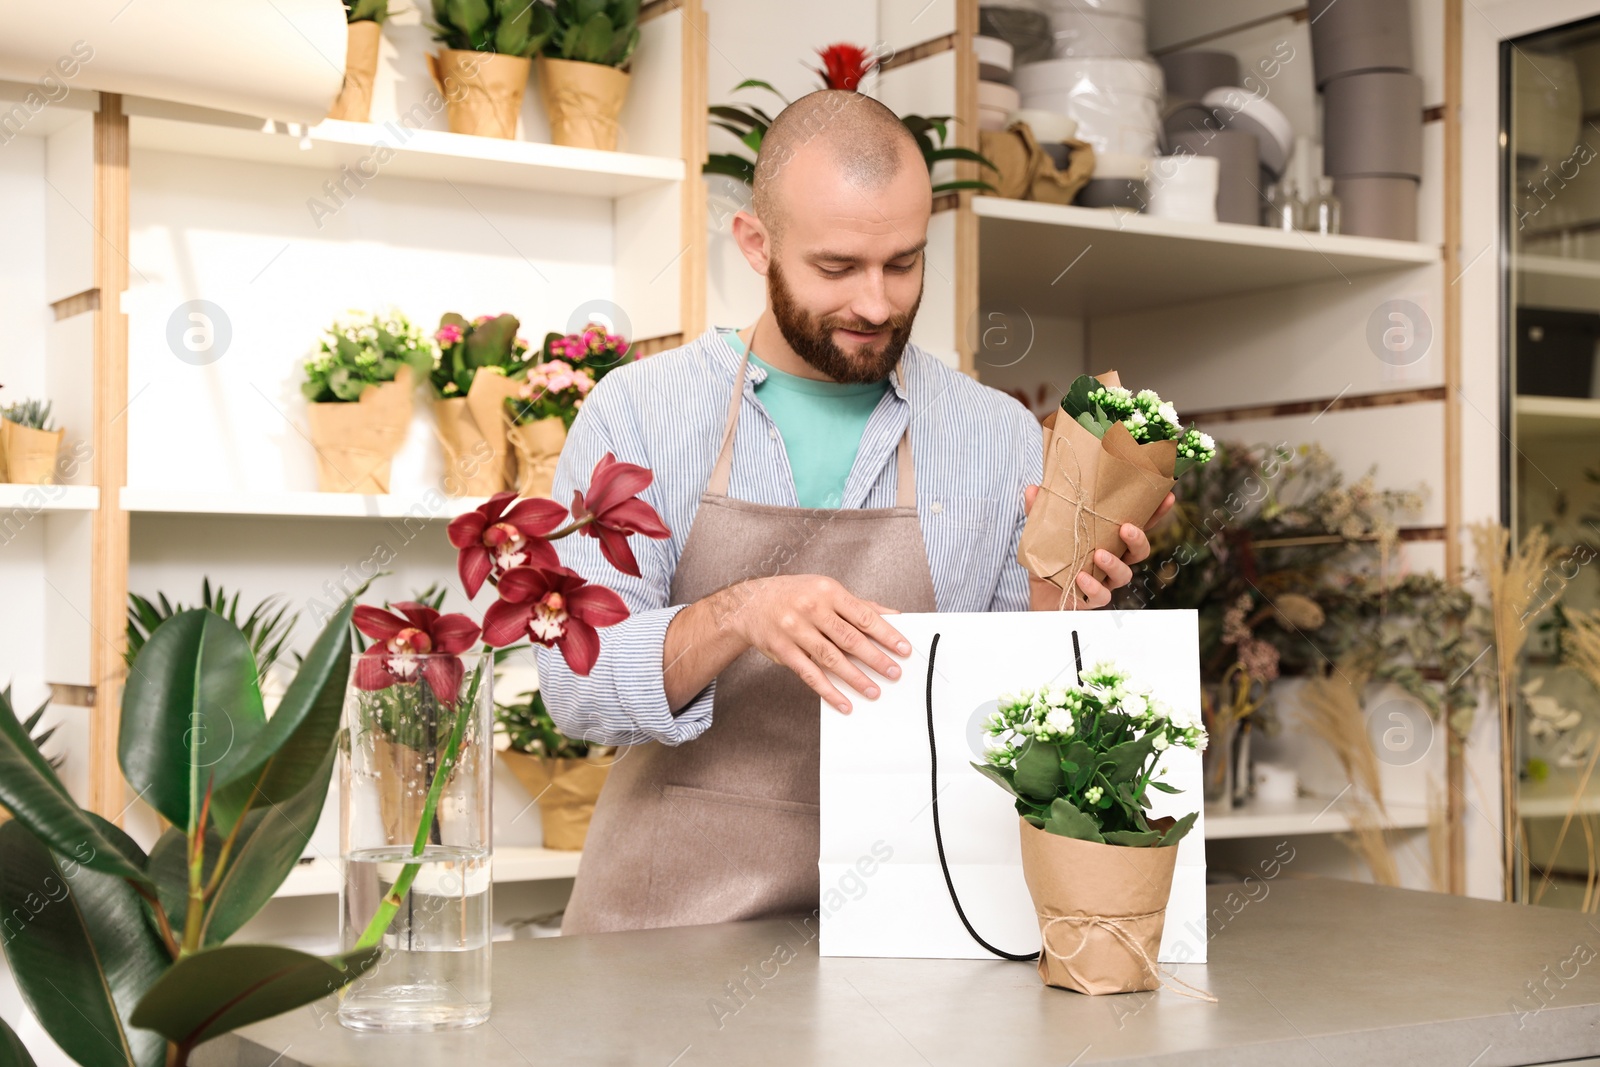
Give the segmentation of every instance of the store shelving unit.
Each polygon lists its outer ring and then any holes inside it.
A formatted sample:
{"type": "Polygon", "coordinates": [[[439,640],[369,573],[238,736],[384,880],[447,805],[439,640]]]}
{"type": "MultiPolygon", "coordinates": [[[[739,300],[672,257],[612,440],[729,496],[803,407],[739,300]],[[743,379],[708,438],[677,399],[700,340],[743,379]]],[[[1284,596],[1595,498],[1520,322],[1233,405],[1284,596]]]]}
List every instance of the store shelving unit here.
{"type": "Polygon", "coordinates": [[[446,522],[485,503],[486,497],[450,497],[437,490],[407,495],[338,494],[309,490],[268,493],[227,493],[199,490],[123,487],[120,496],[121,507],[129,513],[210,516],[234,516],[244,518],[396,519],[446,522]]]}
{"type": "MultiPolygon", "coordinates": [[[[1255,800],[1236,808],[1207,807],[1204,819],[1207,840],[1221,840],[1345,833],[1353,828],[1349,813],[1338,801],[1316,797],[1301,797],[1289,803],[1272,803],[1255,800]]],[[[1429,814],[1425,805],[1389,803],[1380,821],[1386,829],[1403,830],[1423,829],[1429,825],[1429,814]]]]}

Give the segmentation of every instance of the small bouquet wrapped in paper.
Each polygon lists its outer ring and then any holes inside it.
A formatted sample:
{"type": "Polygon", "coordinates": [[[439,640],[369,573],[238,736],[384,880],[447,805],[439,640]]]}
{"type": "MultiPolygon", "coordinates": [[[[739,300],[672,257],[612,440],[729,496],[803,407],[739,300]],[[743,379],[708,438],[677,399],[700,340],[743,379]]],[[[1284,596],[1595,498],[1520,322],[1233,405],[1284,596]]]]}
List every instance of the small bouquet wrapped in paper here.
{"type": "Polygon", "coordinates": [[[1184,471],[1213,458],[1215,445],[1207,434],[1182,426],[1173,407],[1149,389],[1134,393],[1123,387],[1115,371],[1098,376],[1079,375],[1055,412],[1044,420],[1044,465],[1040,493],[1031,509],[1019,544],[1018,561],[1035,577],[1059,587],[1064,605],[1077,602],[1073,594],[1075,575],[1084,570],[1097,579],[1105,577],[1092,563],[1094,550],[1103,549],[1120,558],[1124,548],[1119,529],[1125,522],[1144,527],[1184,471]]]}
{"type": "Polygon", "coordinates": [[[532,365],[514,393],[504,401],[508,440],[515,451],[517,490],[522,496],[547,496],[551,493],[557,463],[569,430],[585,398],[594,385],[594,380],[586,368],[574,366],[561,359],[552,359],[532,365]]]}

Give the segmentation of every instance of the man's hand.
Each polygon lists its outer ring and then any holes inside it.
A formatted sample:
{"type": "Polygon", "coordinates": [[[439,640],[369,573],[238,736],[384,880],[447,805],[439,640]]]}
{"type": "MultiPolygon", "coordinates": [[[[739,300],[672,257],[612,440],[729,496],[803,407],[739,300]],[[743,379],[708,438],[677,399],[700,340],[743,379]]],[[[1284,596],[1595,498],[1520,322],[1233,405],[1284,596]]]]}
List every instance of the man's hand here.
{"type": "MultiPolygon", "coordinates": [[[[1175,504],[1175,496],[1170,492],[1143,529],[1130,523],[1123,524],[1120,531],[1126,550],[1120,559],[1105,550],[1096,550],[1092,562],[1107,576],[1104,583],[1081,571],[1076,577],[1075,583],[1083,598],[1080,606],[1099,609],[1110,603],[1112,590],[1127,585],[1132,578],[1131,565],[1149,558],[1150,546],[1146,533],[1162,520],[1175,504]]],[[[1030,575],[1030,610],[1055,610],[1062,605],[1062,591],[1052,584],[1030,575]]],[[[1039,485],[1025,487],[1025,508],[1030,512],[1039,491],[1039,485]]]]}

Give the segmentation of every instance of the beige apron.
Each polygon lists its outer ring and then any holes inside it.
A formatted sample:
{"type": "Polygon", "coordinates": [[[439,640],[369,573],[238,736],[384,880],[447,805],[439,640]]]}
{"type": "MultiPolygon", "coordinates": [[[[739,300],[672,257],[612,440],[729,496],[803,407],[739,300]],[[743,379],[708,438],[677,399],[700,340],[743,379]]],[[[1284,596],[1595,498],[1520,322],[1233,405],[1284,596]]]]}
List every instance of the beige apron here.
{"type": "MultiPolygon", "coordinates": [[[[814,911],[818,904],[820,714],[819,696],[787,669],[751,648],[717,676],[711,724],[699,738],[678,746],[646,743],[621,750],[597,804],[563,927],[564,934],[724,922],[814,911]]],[[[830,575],[857,596],[908,612],[936,611],[934,589],[918,517],[908,428],[898,443],[896,504],[886,509],[818,509],[757,504],[728,497],[734,439],[746,378],[748,349],[733,390],[719,454],[669,589],[671,604],[691,603],[744,579],[781,574],[830,575]]],[[[849,691],[856,714],[871,712],[871,703],[849,691]]]]}

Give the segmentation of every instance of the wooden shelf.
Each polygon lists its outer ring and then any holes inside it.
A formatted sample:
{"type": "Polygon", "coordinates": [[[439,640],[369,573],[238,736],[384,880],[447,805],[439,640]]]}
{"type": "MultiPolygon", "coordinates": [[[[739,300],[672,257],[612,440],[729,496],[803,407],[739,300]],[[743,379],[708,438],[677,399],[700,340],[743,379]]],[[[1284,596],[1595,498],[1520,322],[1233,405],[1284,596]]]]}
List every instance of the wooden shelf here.
{"type": "Polygon", "coordinates": [[[988,294],[1039,313],[1076,316],[1116,315],[1304,284],[1341,281],[1355,275],[1411,269],[1441,262],[1440,249],[1427,244],[1348,236],[1328,236],[1225,223],[1192,223],[1102,210],[981,196],[972,200],[980,225],[981,284],[988,294]]]}
{"type": "Polygon", "coordinates": [[[328,120],[308,129],[283,130],[281,123],[268,133],[260,122],[249,126],[136,113],[130,119],[130,141],[133,148],[318,169],[334,175],[346,164],[368,181],[388,175],[439,181],[451,181],[572,195],[611,198],[684,181],[684,160],[407,128],[395,122],[358,123],[328,120]]]}
{"type": "Polygon", "coordinates": [[[1515,400],[1516,421],[1519,436],[1533,436],[1542,438],[1587,436],[1600,439],[1600,399],[1536,396],[1518,396],[1515,400]]]}
{"type": "Polygon", "coordinates": [[[12,483],[0,483],[0,509],[8,510],[19,509],[31,511],[93,511],[99,508],[99,489],[93,486],[43,485],[31,485],[12,483]]]}
{"type": "Polygon", "coordinates": [[[1596,261],[1547,255],[1521,254],[1512,257],[1513,277],[1516,287],[1515,303],[1519,306],[1555,308],[1577,310],[1600,310],[1600,261],[1596,261]]]}
{"type": "MultiPolygon", "coordinates": [[[[1254,801],[1235,809],[1207,806],[1203,821],[1206,840],[1241,839],[1290,835],[1308,835],[1346,832],[1352,829],[1346,807],[1324,798],[1301,797],[1287,804],[1272,804],[1254,801]]],[[[1424,829],[1430,823],[1425,804],[1399,804],[1391,802],[1387,805],[1385,827],[1395,829],[1424,829]]]]}
{"type": "Polygon", "coordinates": [[[483,504],[486,498],[450,498],[441,493],[430,495],[371,495],[315,492],[231,493],[190,490],[123,487],[120,496],[122,508],[128,512],[235,516],[248,517],[397,519],[446,522],[483,504]]]}
{"type": "MultiPolygon", "coordinates": [[[[492,881],[498,883],[525,882],[575,878],[581,858],[581,852],[528,847],[504,847],[495,849],[493,860],[492,881]]],[[[337,862],[317,857],[309,862],[303,861],[295,867],[274,896],[279,898],[338,894],[342,876],[337,862]]]]}

